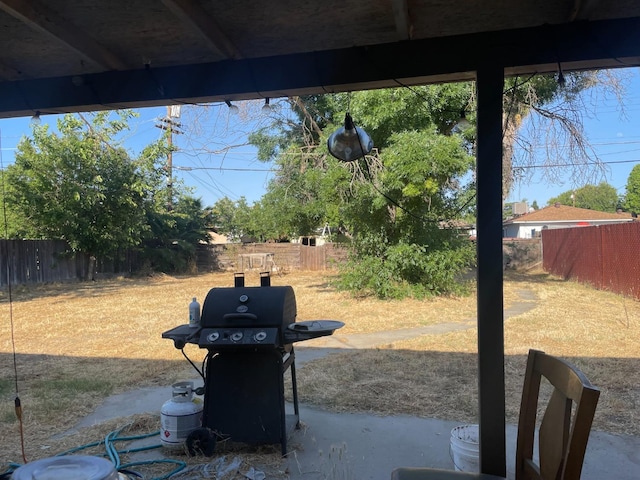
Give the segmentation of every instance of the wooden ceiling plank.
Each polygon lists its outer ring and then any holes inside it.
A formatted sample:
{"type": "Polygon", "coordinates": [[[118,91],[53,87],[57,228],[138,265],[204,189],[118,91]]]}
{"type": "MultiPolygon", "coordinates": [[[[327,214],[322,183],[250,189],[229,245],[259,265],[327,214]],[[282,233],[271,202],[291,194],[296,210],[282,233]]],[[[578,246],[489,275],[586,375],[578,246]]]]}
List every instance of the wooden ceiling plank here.
{"type": "Polygon", "coordinates": [[[597,6],[600,2],[600,0],[574,0],[574,4],[571,13],[570,17],[570,21],[581,20],[589,20],[591,15],[593,11],[597,6]]]}
{"type": "Polygon", "coordinates": [[[229,39],[216,21],[202,7],[199,3],[193,0],[161,0],[164,5],[177,17],[184,23],[188,25],[202,37],[206,41],[209,48],[215,53],[227,59],[242,59],[241,53],[229,39]]]}
{"type": "Polygon", "coordinates": [[[31,27],[52,37],[79,53],[88,60],[106,69],[125,70],[130,67],[110,51],[98,43],[92,38],[41,3],[36,0],[0,0],[0,8],[31,27]]]}
{"type": "Polygon", "coordinates": [[[410,40],[412,37],[412,29],[408,7],[407,0],[391,0],[391,1],[396,28],[398,34],[399,40],[410,40]]]}

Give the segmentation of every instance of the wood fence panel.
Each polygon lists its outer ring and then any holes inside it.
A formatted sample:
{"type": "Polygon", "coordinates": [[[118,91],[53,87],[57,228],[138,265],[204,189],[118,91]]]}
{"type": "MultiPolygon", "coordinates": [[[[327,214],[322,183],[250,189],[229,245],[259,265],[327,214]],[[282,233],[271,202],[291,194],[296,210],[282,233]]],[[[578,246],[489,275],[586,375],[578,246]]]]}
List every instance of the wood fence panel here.
{"type": "MultiPolygon", "coordinates": [[[[72,251],[64,240],[0,240],[0,287],[6,287],[9,283],[13,285],[43,283],[64,282],[81,280],[85,278],[90,264],[90,258],[85,254],[72,251]]],[[[106,274],[126,274],[135,272],[140,268],[138,252],[133,251],[128,251],[117,254],[114,259],[102,259],[97,262],[96,267],[97,273],[106,274]]]]}
{"type": "Polygon", "coordinates": [[[326,269],[326,251],[324,245],[313,246],[305,245],[300,246],[300,269],[305,270],[318,271],[326,269]]]}
{"type": "Polygon", "coordinates": [[[298,243],[259,243],[243,245],[239,244],[225,244],[205,245],[199,246],[197,261],[198,272],[231,271],[237,271],[239,267],[238,262],[239,255],[258,253],[274,253],[273,259],[275,270],[288,270],[307,269],[320,270],[336,268],[338,264],[344,262],[349,254],[347,248],[340,244],[325,244],[321,246],[322,253],[307,252],[303,253],[303,248],[320,248],[319,246],[307,247],[298,243]]]}

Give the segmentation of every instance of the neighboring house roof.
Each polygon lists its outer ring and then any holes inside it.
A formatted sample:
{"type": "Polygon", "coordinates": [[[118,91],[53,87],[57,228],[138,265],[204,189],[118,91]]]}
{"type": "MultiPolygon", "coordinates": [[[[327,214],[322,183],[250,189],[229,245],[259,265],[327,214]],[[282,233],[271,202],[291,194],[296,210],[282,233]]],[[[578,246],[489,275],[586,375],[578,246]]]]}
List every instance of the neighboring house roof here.
{"type": "Polygon", "coordinates": [[[632,221],[633,219],[630,213],[626,212],[616,213],[604,212],[580,208],[558,204],[554,204],[524,215],[508,220],[503,223],[508,224],[531,223],[556,222],[607,221],[632,221]]]}
{"type": "Polygon", "coordinates": [[[209,234],[210,239],[210,243],[215,244],[224,244],[228,243],[228,239],[226,235],[219,234],[215,232],[210,231],[209,234]]]}

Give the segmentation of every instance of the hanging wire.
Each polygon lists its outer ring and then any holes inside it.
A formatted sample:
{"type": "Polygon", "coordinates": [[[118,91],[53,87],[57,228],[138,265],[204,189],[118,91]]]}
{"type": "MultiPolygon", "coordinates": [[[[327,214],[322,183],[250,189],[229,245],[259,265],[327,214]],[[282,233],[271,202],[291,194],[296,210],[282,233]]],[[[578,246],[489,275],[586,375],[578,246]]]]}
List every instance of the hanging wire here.
{"type": "Polygon", "coordinates": [[[2,180],[1,184],[4,228],[4,247],[3,257],[6,263],[6,271],[9,306],[9,312],[11,336],[13,363],[15,387],[15,394],[14,407],[16,415],[18,419],[22,458],[25,463],[27,462],[25,453],[22,408],[21,402],[19,396],[19,389],[16,347],[15,344],[15,334],[13,312],[13,305],[11,271],[11,264],[8,249],[9,249],[8,234],[7,211],[6,198],[5,177],[6,173],[4,167],[2,154],[1,131],[0,133],[0,170],[2,173],[2,180]]]}

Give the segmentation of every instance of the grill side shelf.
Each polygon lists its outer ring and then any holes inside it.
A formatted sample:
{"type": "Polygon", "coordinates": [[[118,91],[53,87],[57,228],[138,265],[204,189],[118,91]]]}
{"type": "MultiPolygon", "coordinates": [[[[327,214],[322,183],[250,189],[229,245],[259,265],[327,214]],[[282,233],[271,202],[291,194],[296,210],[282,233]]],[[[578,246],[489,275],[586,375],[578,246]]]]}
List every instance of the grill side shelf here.
{"type": "Polygon", "coordinates": [[[200,328],[194,328],[186,324],[185,325],[181,325],[170,330],[166,331],[162,333],[162,338],[167,338],[173,340],[175,348],[180,349],[184,347],[186,343],[196,343],[200,335],[200,328]]]}
{"type": "Polygon", "coordinates": [[[285,343],[292,343],[300,341],[308,340],[319,337],[332,335],[336,330],[344,326],[343,322],[332,320],[312,320],[306,321],[292,323],[283,332],[285,343]]]}

